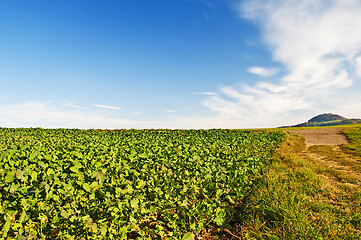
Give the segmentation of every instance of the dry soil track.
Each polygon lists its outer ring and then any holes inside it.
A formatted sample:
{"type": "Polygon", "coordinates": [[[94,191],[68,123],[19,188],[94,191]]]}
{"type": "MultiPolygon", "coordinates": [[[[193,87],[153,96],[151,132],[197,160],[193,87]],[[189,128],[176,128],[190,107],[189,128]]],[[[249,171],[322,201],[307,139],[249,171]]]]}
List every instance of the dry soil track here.
{"type": "Polygon", "coordinates": [[[305,143],[307,147],[314,145],[338,145],[345,144],[349,143],[346,137],[342,132],[343,128],[324,128],[320,129],[313,129],[291,130],[287,130],[287,132],[293,133],[301,136],[305,139],[305,143]]]}
{"type": "Polygon", "coordinates": [[[343,128],[324,128],[320,129],[310,129],[290,130],[286,130],[287,132],[301,136],[305,139],[305,143],[306,147],[305,151],[299,153],[312,159],[315,164],[334,170],[338,171],[354,179],[353,184],[357,184],[359,188],[361,185],[361,174],[359,165],[360,165],[361,158],[352,154],[343,151],[341,145],[349,143],[346,137],[342,132],[343,128]],[[327,145],[332,147],[324,148],[328,150],[322,150],[312,147],[316,145],[327,145]]]}

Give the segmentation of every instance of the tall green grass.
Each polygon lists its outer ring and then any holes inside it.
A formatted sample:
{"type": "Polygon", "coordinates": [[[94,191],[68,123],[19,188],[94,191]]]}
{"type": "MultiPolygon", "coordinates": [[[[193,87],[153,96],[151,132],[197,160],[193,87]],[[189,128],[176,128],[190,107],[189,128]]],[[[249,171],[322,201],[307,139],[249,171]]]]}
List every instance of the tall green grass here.
{"type": "Polygon", "coordinates": [[[348,150],[354,151],[357,155],[361,156],[361,126],[353,128],[346,128],[344,131],[350,143],[349,145],[345,146],[348,150]]]}

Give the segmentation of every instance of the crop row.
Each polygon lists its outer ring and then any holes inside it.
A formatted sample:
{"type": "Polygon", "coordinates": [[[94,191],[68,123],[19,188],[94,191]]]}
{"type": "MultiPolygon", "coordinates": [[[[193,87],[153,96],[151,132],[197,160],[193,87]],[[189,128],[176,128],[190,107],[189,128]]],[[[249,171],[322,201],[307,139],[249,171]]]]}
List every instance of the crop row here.
{"type": "Polygon", "coordinates": [[[130,130],[108,131],[57,129],[38,129],[0,129],[0,226],[3,238],[27,239],[32,238],[51,238],[66,239],[83,238],[87,239],[164,238],[177,239],[199,233],[203,229],[210,226],[223,226],[230,221],[234,207],[252,187],[253,180],[261,174],[264,166],[269,161],[273,151],[284,137],[281,132],[258,132],[234,130],[130,130]]]}

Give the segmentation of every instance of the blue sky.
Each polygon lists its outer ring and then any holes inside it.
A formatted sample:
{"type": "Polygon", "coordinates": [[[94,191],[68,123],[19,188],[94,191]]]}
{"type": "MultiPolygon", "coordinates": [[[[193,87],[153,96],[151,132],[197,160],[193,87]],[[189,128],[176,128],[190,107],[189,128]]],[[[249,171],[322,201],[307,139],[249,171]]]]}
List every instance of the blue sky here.
{"type": "Polygon", "coordinates": [[[93,128],[239,128],[274,127],[302,122],[320,113],[331,112],[350,117],[361,118],[361,7],[360,0],[266,0],[103,0],[32,0],[5,0],[0,2],[0,127],[93,128]]]}

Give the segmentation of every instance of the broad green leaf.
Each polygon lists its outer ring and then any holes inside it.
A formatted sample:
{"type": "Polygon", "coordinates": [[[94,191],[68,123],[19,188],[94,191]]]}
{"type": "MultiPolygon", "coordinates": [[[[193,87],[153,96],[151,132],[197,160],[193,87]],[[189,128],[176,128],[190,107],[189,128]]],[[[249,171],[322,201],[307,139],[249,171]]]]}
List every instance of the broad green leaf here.
{"type": "Polygon", "coordinates": [[[15,173],[16,172],[12,171],[10,172],[6,175],[5,180],[4,178],[5,183],[10,183],[14,181],[15,173]]]}
{"type": "Polygon", "coordinates": [[[107,225],[102,225],[100,229],[101,235],[104,236],[105,236],[108,228],[107,225]]]}
{"type": "Polygon", "coordinates": [[[98,187],[99,189],[99,183],[96,181],[95,181],[90,184],[90,185],[93,191],[94,189],[94,191],[97,190],[98,187]]]}
{"type": "Polygon", "coordinates": [[[76,151],[76,152],[73,153],[76,157],[81,159],[82,157],[83,159],[83,156],[81,152],[76,151]]]}
{"type": "Polygon", "coordinates": [[[31,153],[29,157],[30,160],[33,160],[38,156],[39,152],[37,151],[35,151],[31,153]]]}
{"type": "Polygon", "coordinates": [[[138,221],[132,216],[134,215],[130,215],[129,218],[129,222],[134,223],[138,221]]]}
{"type": "Polygon", "coordinates": [[[231,204],[234,204],[235,203],[231,196],[229,195],[227,195],[226,198],[231,204]]]}
{"type": "Polygon", "coordinates": [[[26,215],[26,211],[23,210],[19,218],[19,222],[22,223],[25,219],[26,215]]]}
{"type": "Polygon", "coordinates": [[[75,173],[77,173],[79,168],[77,166],[73,166],[69,168],[71,169],[70,170],[75,173]]]}
{"type": "Polygon", "coordinates": [[[134,200],[133,198],[130,202],[131,206],[135,211],[138,210],[138,205],[139,201],[136,197],[134,200]]]}
{"type": "Polygon", "coordinates": [[[6,219],[8,220],[6,221],[2,230],[3,236],[2,234],[3,238],[7,237],[7,234],[10,228],[11,224],[11,223],[10,219],[6,219]]]}
{"type": "Polygon", "coordinates": [[[60,215],[64,218],[68,218],[70,215],[71,214],[67,211],[63,209],[63,211],[62,209],[60,215]]]}
{"type": "Polygon", "coordinates": [[[38,164],[41,168],[46,169],[47,168],[47,164],[42,161],[38,161],[38,164]]]}
{"type": "Polygon", "coordinates": [[[34,170],[31,174],[31,177],[33,181],[37,181],[37,179],[38,173],[35,171],[34,170]]]}
{"type": "Polygon", "coordinates": [[[46,160],[51,161],[52,160],[52,156],[49,154],[45,154],[44,157],[46,160]]]}
{"type": "Polygon", "coordinates": [[[52,196],[53,200],[57,202],[57,201],[61,200],[60,199],[59,195],[53,194],[52,196]]]}
{"type": "Polygon", "coordinates": [[[96,233],[98,231],[98,227],[96,223],[92,223],[91,226],[91,228],[92,232],[96,233]]]}
{"type": "Polygon", "coordinates": [[[21,184],[17,184],[13,183],[11,185],[10,192],[13,193],[19,189],[20,185],[21,184]]]}
{"type": "Polygon", "coordinates": [[[47,172],[45,173],[49,176],[55,174],[54,170],[52,168],[48,168],[47,172]]]}
{"type": "Polygon", "coordinates": [[[187,199],[185,199],[181,202],[183,203],[179,206],[185,207],[189,204],[188,203],[187,199]]]}
{"type": "Polygon", "coordinates": [[[188,232],[184,234],[182,238],[182,240],[194,240],[195,238],[194,239],[194,234],[190,232],[188,232]]]}
{"type": "Polygon", "coordinates": [[[82,185],[85,191],[90,192],[92,190],[91,186],[87,183],[85,183],[82,185]]]}
{"type": "Polygon", "coordinates": [[[139,189],[143,188],[146,184],[147,183],[142,180],[139,180],[137,187],[139,189]]]}
{"type": "Polygon", "coordinates": [[[222,195],[223,194],[223,190],[221,189],[217,189],[216,192],[216,196],[218,196],[218,197],[222,195]]]}

